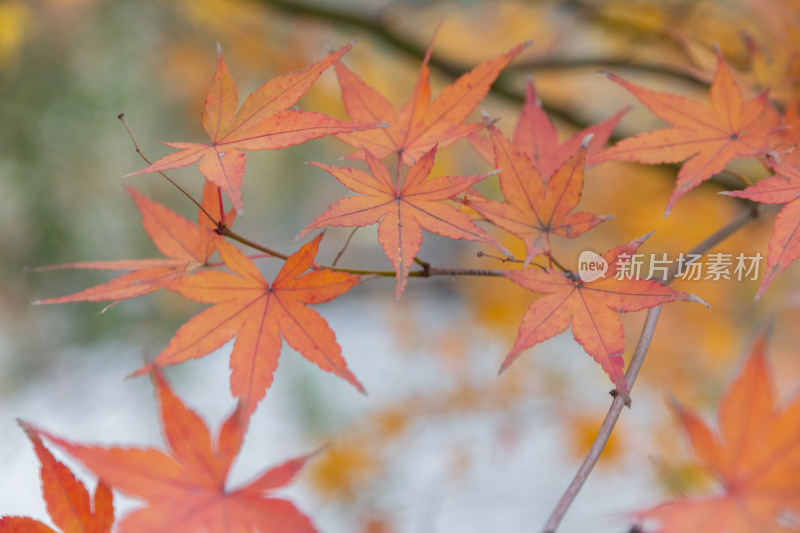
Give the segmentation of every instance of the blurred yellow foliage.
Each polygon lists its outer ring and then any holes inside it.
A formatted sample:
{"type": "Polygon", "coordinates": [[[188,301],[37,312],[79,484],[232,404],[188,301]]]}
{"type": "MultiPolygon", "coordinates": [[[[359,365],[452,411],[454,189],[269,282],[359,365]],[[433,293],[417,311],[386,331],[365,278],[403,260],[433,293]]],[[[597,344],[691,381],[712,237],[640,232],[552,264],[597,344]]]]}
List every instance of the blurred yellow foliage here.
{"type": "MultiPolygon", "coordinates": [[[[567,434],[566,440],[569,444],[569,450],[576,461],[582,459],[590,448],[597,434],[603,419],[603,412],[596,412],[590,413],[570,413],[564,415],[567,434]]],[[[604,463],[612,462],[620,457],[623,450],[618,433],[613,432],[603,451],[601,459],[604,463]]]]}
{"type": "Polygon", "coordinates": [[[0,68],[4,67],[8,63],[16,59],[22,43],[32,21],[33,15],[29,7],[21,1],[12,0],[0,4],[0,68]]]}
{"type": "Polygon", "coordinates": [[[344,439],[329,446],[322,455],[310,464],[308,477],[318,491],[325,497],[336,500],[352,499],[367,492],[367,486],[380,471],[382,462],[374,456],[370,449],[364,442],[357,439],[344,439]]]}

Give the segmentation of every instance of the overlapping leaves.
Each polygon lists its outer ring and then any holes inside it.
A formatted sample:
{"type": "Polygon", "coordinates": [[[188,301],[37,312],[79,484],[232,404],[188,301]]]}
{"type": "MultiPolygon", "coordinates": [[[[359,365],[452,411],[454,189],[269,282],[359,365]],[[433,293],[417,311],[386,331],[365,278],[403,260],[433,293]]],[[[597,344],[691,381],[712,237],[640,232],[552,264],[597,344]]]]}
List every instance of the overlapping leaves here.
{"type": "Polygon", "coordinates": [[[378,229],[378,238],[397,275],[395,294],[399,297],[406,285],[410,267],[422,243],[422,229],[450,238],[484,242],[503,250],[502,246],[490,235],[476,225],[466,214],[443,202],[456,196],[493,173],[489,173],[468,177],[429,177],[434,161],[436,150],[436,146],[420,158],[409,170],[403,179],[399,176],[392,177],[386,167],[370,151],[364,151],[371,173],[352,168],[342,168],[316,163],[311,163],[328,171],[344,185],[360,195],[342,199],[333,204],[298,234],[298,239],[317,228],[325,226],[366,226],[380,222],[378,229]]]}
{"type": "MultiPolygon", "coordinates": [[[[112,488],[144,501],[145,505],[125,515],[117,524],[119,533],[196,533],[200,531],[235,533],[251,533],[255,531],[282,531],[296,533],[310,533],[316,531],[311,521],[290,501],[273,496],[273,492],[288,484],[314,454],[292,459],[267,470],[242,487],[232,488],[227,486],[228,473],[242,446],[249,421],[246,406],[241,403],[223,423],[216,438],[212,437],[204,421],[174,394],[160,373],[154,372],[154,378],[163,430],[168,446],[166,451],[153,448],[106,447],[76,444],[42,430],[30,430],[47,438],[87,467],[112,488]]],[[[65,533],[90,533],[91,529],[64,529],[65,533]]]]}
{"type": "Polygon", "coordinates": [[[550,236],[577,237],[608,218],[584,212],[571,213],[581,199],[587,145],[592,136],[567,160],[562,163],[548,178],[544,178],[527,154],[508,141],[495,126],[491,125],[489,130],[493,145],[495,166],[502,170],[499,174],[500,187],[506,200],[502,202],[493,201],[473,192],[467,196],[465,204],[475,209],[492,223],[522,239],[526,250],[525,264],[530,263],[533,258],[541,253],[550,255],[550,236]]]}
{"type": "Polygon", "coordinates": [[[641,519],[653,519],[659,523],[658,533],[702,532],[707,533],[786,533],[800,529],[800,478],[797,474],[800,469],[800,398],[781,408],[776,401],[766,363],[765,340],[762,336],[756,342],[739,377],[732,383],[720,405],[718,417],[719,431],[712,429],[696,414],[677,404],[674,408],[682,427],[701,466],[719,480],[720,488],[717,494],[702,497],[674,500],[638,514],[641,519]]]}
{"type": "Polygon", "coordinates": [[[772,167],[776,175],[763,179],[751,186],[741,191],[726,192],[727,195],[743,198],[766,204],[785,204],[776,217],[772,236],[769,242],[765,272],[762,278],[757,294],[757,298],[763,295],[766,290],[776,277],[800,256],[800,203],[798,199],[800,195],[800,169],[785,162],[779,162],[772,167]]]}
{"type": "Polygon", "coordinates": [[[627,89],[655,114],[675,127],[643,133],[624,139],[598,156],[597,162],[608,160],[623,160],[654,164],[686,161],[678,174],[675,188],[667,204],[667,213],[682,195],[723,170],[728,163],[736,158],[751,157],[770,152],[767,137],[777,126],[767,111],[768,92],[764,92],[749,100],[745,100],[722,55],[718,52],[718,66],[710,92],[710,108],[694,100],[675,94],[651,90],[638,86],[612,74],[608,74],[609,78],[627,89]]]}
{"type": "MultiPolygon", "coordinates": [[[[127,188],[140,213],[143,227],[157,249],[168,257],[159,259],[153,259],[83,262],[55,265],[38,269],[47,270],[67,268],[105,270],[128,270],[132,271],[103,284],[66,296],[37,300],[36,304],[49,304],[82,301],[118,301],[148,294],[162,287],[170,281],[187,274],[207,264],[210,257],[215,252],[213,233],[217,221],[223,220],[218,197],[218,188],[210,184],[205,184],[202,201],[198,214],[198,223],[194,224],[165,206],[148,198],[132,187],[127,188]]],[[[232,211],[223,217],[228,227],[233,223],[236,213],[232,211]]]]}
{"type": "Polygon", "coordinates": [[[546,295],[534,301],[523,316],[516,341],[502,364],[501,370],[505,369],[525,350],[564,331],[571,325],[573,336],[611,378],[620,393],[627,394],[628,388],[624,379],[624,333],[621,321],[615,312],[634,312],[677,300],[702,302],[697,297],[670,288],[657,281],[632,277],[626,266],[647,237],[643,237],[615,247],[602,256],[608,267],[603,277],[586,283],[572,273],[566,274],[556,270],[543,270],[534,268],[506,271],[505,276],[528,290],[546,295]]]}
{"type": "Polygon", "coordinates": [[[350,118],[360,121],[383,121],[389,125],[379,131],[363,132],[344,132],[336,135],[340,140],[359,149],[352,157],[364,159],[367,151],[379,160],[391,154],[398,154],[406,165],[411,166],[424,154],[436,146],[445,147],[482,129],[483,125],[479,123],[464,123],[468,116],[486,95],[490,87],[500,73],[529,43],[521,44],[496,58],[479,65],[443,89],[439,96],[431,101],[430,74],[428,64],[434,44],[432,39],[423,61],[417,82],[410,100],[397,111],[391,102],[338,61],[335,66],[342,92],[342,98],[350,118]]]}
{"type": "MultiPolygon", "coordinates": [[[[53,522],[64,533],[110,533],[114,522],[113,495],[109,486],[103,481],[98,482],[94,495],[91,498],[84,485],[74,475],[68,467],[56,459],[43,443],[38,431],[24,422],[20,423],[33,445],[41,466],[40,471],[43,496],[48,512],[53,522]]],[[[0,518],[0,533],[56,533],[53,529],[41,522],[28,517],[6,516],[0,518]]]]}
{"type": "Polygon", "coordinates": [[[304,69],[275,77],[251,93],[239,109],[237,89],[224,61],[222,50],[218,48],[216,73],[206,98],[202,119],[202,125],[210,140],[210,144],[178,142],[164,143],[179,150],[132,174],[156,172],[184,167],[199,160],[199,170],[207,180],[225,191],[238,211],[242,210],[241,189],[246,160],[243,150],[258,150],[279,149],[330,134],[373,128],[381,125],[375,122],[354,123],[341,121],[317,112],[307,112],[289,108],[308,90],[321,73],[348,51],[354,43],[350,43],[318,62],[304,69]]]}
{"type": "Polygon", "coordinates": [[[252,412],[271,384],[281,350],[281,336],[292,347],[323,370],[335,373],[364,393],[364,388],[347,367],[334,334],[323,317],[306,305],[329,301],[349,290],[359,282],[358,276],[326,269],[307,271],[311,267],[323,235],[319,235],[311,242],[306,244],[286,260],[271,285],[265,280],[253,262],[234,246],[219,238],[216,245],[222,259],[231,272],[212,270],[201,272],[175,280],[167,287],[191,300],[214,305],[200,313],[181,326],[167,346],[152,362],[136,373],[144,373],[151,368],[175,364],[203,356],[219,348],[231,339],[237,337],[230,356],[231,375],[230,380],[232,394],[242,400],[247,411],[252,412]]]}

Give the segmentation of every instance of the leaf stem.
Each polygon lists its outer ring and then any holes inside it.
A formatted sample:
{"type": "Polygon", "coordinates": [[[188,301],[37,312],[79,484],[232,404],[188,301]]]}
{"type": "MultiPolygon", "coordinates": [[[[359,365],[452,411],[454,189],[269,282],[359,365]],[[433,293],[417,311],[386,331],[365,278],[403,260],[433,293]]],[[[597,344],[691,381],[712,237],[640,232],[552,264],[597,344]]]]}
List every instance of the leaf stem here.
{"type": "MultiPolygon", "coordinates": [[[[597,462],[627,401],[629,406],[629,399],[622,395],[612,393],[614,397],[601,427],[591,447],[571,482],[552,511],[543,529],[543,533],[554,533],[597,462]]],[[[644,361],[645,356],[650,345],[661,310],[661,305],[649,310],[640,336],[625,377],[627,388],[631,391],[644,361]]],[[[691,249],[688,253],[703,255],[725,239],[757,219],[762,211],[756,203],[745,209],[735,218],[691,249]]],[[[678,273],[678,264],[673,264],[667,274],[666,283],[673,281],[678,273]]]]}

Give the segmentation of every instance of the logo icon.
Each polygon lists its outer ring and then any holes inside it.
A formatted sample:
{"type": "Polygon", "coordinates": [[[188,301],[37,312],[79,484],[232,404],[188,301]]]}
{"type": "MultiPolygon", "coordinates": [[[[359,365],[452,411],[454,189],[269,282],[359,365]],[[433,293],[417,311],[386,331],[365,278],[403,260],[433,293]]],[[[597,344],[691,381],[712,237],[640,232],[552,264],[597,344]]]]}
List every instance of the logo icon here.
{"type": "Polygon", "coordinates": [[[603,277],[608,269],[608,263],[601,255],[589,250],[585,250],[579,255],[578,268],[578,275],[583,282],[587,283],[603,277]]]}

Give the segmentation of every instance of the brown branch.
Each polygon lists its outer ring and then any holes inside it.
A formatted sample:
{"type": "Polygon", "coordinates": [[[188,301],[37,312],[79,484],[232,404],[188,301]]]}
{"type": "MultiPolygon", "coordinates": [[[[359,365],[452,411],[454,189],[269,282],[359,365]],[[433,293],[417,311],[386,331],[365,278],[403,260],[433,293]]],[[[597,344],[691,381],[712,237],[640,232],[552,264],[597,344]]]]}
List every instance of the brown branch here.
{"type": "Polygon", "coordinates": [[[555,70],[595,69],[599,70],[616,69],[627,70],[663,76],[690,83],[706,89],[710,86],[707,81],[699,79],[689,71],[663,64],[639,62],[633,59],[606,57],[586,57],[584,58],[548,58],[516,63],[507,68],[514,70],[526,70],[530,71],[555,70]]]}
{"type": "MultiPolygon", "coordinates": [[[[591,447],[570,484],[556,505],[544,526],[543,533],[554,533],[597,462],[621,413],[627,398],[623,395],[616,394],[591,447]]],[[[625,380],[629,390],[632,390],[650,344],[661,310],[661,305],[649,310],[635,350],[625,376],[625,380]]],[[[688,253],[703,255],[725,239],[758,218],[761,212],[757,204],[753,204],[745,209],[734,219],[691,249],[688,253]]],[[[678,274],[678,265],[673,263],[667,275],[666,283],[671,282],[678,274]]]]}
{"type": "MultiPolygon", "coordinates": [[[[413,58],[421,60],[425,54],[425,47],[417,44],[390,26],[379,15],[363,11],[349,11],[292,0],[259,0],[264,4],[293,15],[322,21],[328,24],[351,27],[367,31],[377,38],[399,51],[413,58]]],[[[551,115],[579,129],[586,128],[590,124],[569,108],[544,103],[543,108],[551,115]]],[[[490,92],[505,99],[520,103],[525,100],[521,91],[512,89],[507,75],[501,74],[491,88],[490,92]]],[[[430,66],[451,77],[458,77],[470,70],[465,66],[445,61],[433,54],[429,61],[430,66]]],[[[546,68],[554,68],[555,62],[549,62],[546,68]]],[[[630,64],[629,68],[636,68],[637,64],[630,64]]],[[[664,74],[669,73],[665,69],[664,74]]]]}

